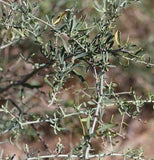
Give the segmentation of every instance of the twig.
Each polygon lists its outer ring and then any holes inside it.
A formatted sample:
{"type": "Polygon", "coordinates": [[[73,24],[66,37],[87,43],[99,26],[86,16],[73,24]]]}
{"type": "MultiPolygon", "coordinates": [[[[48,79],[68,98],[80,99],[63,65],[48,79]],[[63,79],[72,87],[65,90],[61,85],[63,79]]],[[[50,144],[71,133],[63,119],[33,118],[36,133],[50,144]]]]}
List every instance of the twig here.
{"type": "Polygon", "coordinates": [[[30,73],[25,76],[25,78],[19,81],[13,82],[13,83],[9,85],[4,88],[0,88],[0,94],[8,90],[14,86],[24,85],[26,81],[27,81],[34,75],[41,70],[49,66],[50,65],[51,65],[55,62],[51,61],[53,62],[48,63],[43,66],[41,66],[41,67],[34,70],[30,73]]]}
{"type": "MultiPolygon", "coordinates": [[[[40,134],[36,127],[35,127],[34,123],[29,123],[31,126],[35,131],[40,141],[46,150],[51,154],[52,153],[48,146],[49,145],[45,142],[43,138],[40,134]]],[[[8,129],[0,133],[0,135],[2,135],[18,127],[18,126],[22,126],[20,127],[24,126],[22,124],[22,122],[20,122],[19,118],[18,118],[13,114],[10,112],[6,112],[9,113],[10,116],[14,119],[16,119],[16,124],[18,125],[14,126],[15,125],[12,126],[8,129]]],[[[19,110],[19,114],[22,114],[20,113],[25,114],[27,114],[23,112],[20,108],[13,100],[9,99],[8,100],[19,110]]],[[[26,119],[24,120],[27,120],[27,116],[26,119]]]]}
{"type": "Polygon", "coordinates": [[[148,67],[153,67],[154,65],[153,63],[149,63],[141,60],[137,60],[136,58],[132,58],[126,57],[123,55],[121,55],[121,57],[127,60],[132,61],[138,63],[144,64],[150,66],[148,67]]]}
{"type": "Polygon", "coordinates": [[[5,49],[5,48],[10,46],[18,42],[20,39],[19,39],[12,41],[7,44],[6,44],[2,46],[0,46],[0,50],[5,49]]]}
{"type": "Polygon", "coordinates": [[[116,53],[117,54],[119,52],[130,54],[132,54],[132,52],[124,49],[125,48],[118,48],[120,49],[110,50],[111,53],[115,54],[116,53]]]}
{"type": "MultiPolygon", "coordinates": [[[[50,155],[40,156],[28,158],[25,160],[36,160],[40,159],[55,158],[83,158],[83,155],[79,155],[81,156],[77,155],[63,154],[58,154],[60,155],[50,155]]],[[[106,153],[104,154],[97,154],[89,155],[89,158],[100,158],[112,156],[125,156],[125,154],[121,153],[106,153]]],[[[126,156],[134,159],[143,160],[143,159],[137,156],[136,156],[131,157],[131,154],[130,156],[128,155],[126,156]]]]}
{"type": "MultiPolygon", "coordinates": [[[[51,28],[53,28],[51,29],[60,35],[63,35],[65,33],[62,33],[59,31],[54,27],[52,27],[54,26],[41,19],[31,14],[30,15],[30,16],[39,21],[51,28]]],[[[71,39],[77,43],[81,48],[87,52],[87,49],[82,46],[82,44],[80,44],[77,40],[73,38],[68,35],[65,35],[70,39],[71,39]]]]}
{"type": "MultiPolygon", "coordinates": [[[[45,120],[41,120],[39,119],[35,121],[28,121],[21,123],[20,122],[21,126],[24,126],[33,124],[37,124],[40,123],[38,124],[43,123],[50,123],[51,121],[47,119],[45,120]]],[[[54,120],[62,119],[74,116],[82,114],[86,114],[83,112],[77,112],[75,113],[71,113],[63,116],[63,117],[55,119],[54,120]]]]}
{"type": "Polygon", "coordinates": [[[125,112],[124,112],[122,116],[122,119],[120,125],[119,134],[121,134],[123,125],[124,124],[125,112]]]}
{"type": "Polygon", "coordinates": [[[12,6],[10,4],[2,0],[0,0],[0,2],[1,2],[6,5],[8,6],[12,6]]]}
{"type": "MultiPolygon", "coordinates": [[[[101,77],[100,83],[98,87],[99,87],[98,94],[97,92],[99,99],[97,105],[97,107],[95,113],[93,122],[92,126],[89,130],[89,135],[92,135],[94,132],[98,118],[99,112],[101,108],[101,104],[103,97],[103,85],[104,77],[102,74],[101,77]]],[[[89,159],[89,155],[90,147],[91,138],[89,138],[88,145],[85,152],[85,159],[89,159]]],[[[94,67],[94,71],[96,79],[96,84],[97,84],[99,80],[98,81],[97,72],[95,68],[94,67]]]]}
{"type": "MultiPolygon", "coordinates": [[[[30,73],[26,75],[24,79],[19,81],[14,82],[11,84],[3,88],[0,88],[0,94],[8,90],[14,86],[24,85],[28,87],[28,85],[24,82],[26,82],[34,75],[41,70],[49,66],[50,65],[51,65],[56,61],[51,61],[50,63],[46,63],[43,67],[42,65],[41,67],[34,70],[30,73]]],[[[71,56],[69,55],[65,57],[65,60],[70,59],[68,58],[75,56],[72,54],[71,56]]]]}
{"type": "Polygon", "coordinates": [[[126,53],[130,55],[134,56],[134,58],[130,58],[125,56],[125,55],[118,54],[118,55],[127,60],[139,63],[151,66],[152,68],[154,65],[153,63],[149,63],[141,60],[138,60],[136,56],[135,58],[135,55],[130,51],[124,49],[124,48],[121,48],[117,49],[108,51],[114,54],[117,54],[119,52],[126,53]]]}

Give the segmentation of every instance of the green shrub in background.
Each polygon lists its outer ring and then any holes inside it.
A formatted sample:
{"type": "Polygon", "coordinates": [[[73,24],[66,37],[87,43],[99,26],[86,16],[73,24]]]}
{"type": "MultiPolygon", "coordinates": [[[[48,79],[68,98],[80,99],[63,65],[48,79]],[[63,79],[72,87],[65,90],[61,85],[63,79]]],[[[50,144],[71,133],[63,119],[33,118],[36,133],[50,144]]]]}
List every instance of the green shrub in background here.
{"type": "MultiPolygon", "coordinates": [[[[130,91],[122,92],[114,92],[117,86],[108,75],[111,69],[116,70],[117,66],[113,64],[113,59],[118,59],[119,64],[123,67],[128,67],[130,62],[137,64],[141,64],[149,68],[154,66],[150,59],[145,59],[139,54],[142,50],[129,42],[129,38],[125,43],[121,39],[120,32],[116,30],[116,23],[121,11],[133,2],[133,0],[108,0],[89,2],[94,6],[89,8],[83,13],[84,9],[79,9],[77,4],[72,4],[72,1],[60,1],[51,3],[50,1],[40,2],[40,7],[37,2],[25,1],[17,1],[13,2],[0,0],[1,4],[0,33],[1,44],[0,49],[2,55],[6,48],[12,46],[13,51],[8,60],[5,56],[0,62],[1,68],[0,90],[1,106],[1,124],[0,128],[1,134],[10,137],[10,143],[17,142],[23,134],[28,141],[38,140],[42,143],[48,154],[44,155],[34,153],[30,151],[28,143],[24,147],[25,159],[29,160],[38,159],[57,158],[76,159],[89,159],[94,158],[103,159],[106,157],[115,156],[133,159],[144,159],[143,151],[139,150],[129,149],[125,152],[114,149],[114,139],[119,136],[123,136],[122,131],[126,124],[123,119],[126,116],[134,119],[140,112],[144,103],[153,103],[153,95],[149,93],[146,99],[139,98],[130,86],[130,91]],[[80,132],[80,142],[73,147],[68,154],[63,154],[64,147],[60,139],[60,134],[65,134],[73,125],[79,127],[80,130],[72,133],[76,134],[80,132]],[[53,131],[53,133],[59,137],[56,153],[52,151],[43,139],[36,126],[45,123],[49,124],[48,129],[53,131]],[[122,122],[118,124],[112,115],[108,122],[104,121],[104,112],[110,107],[116,107],[122,118],[122,122]],[[71,86],[71,81],[81,83],[81,88],[72,93],[79,98],[67,100],[63,96],[71,86]],[[91,142],[99,137],[102,137],[105,145],[110,146],[110,150],[96,152],[91,142]],[[41,99],[48,100],[48,106],[51,111],[46,111],[37,101],[41,99]],[[47,94],[41,92],[40,88],[47,86],[47,94]],[[40,108],[41,114],[34,109],[37,104],[40,108]],[[45,16],[40,12],[43,11],[48,7],[45,16]],[[50,3],[52,8],[56,13],[50,12],[50,3]],[[73,7],[66,8],[68,5],[73,7]],[[92,82],[88,79],[92,78],[92,82]]],[[[8,159],[15,159],[15,152],[13,156],[5,157],[1,152],[1,157],[8,159]]],[[[78,6],[81,7],[81,2],[78,6]]],[[[73,130],[77,129],[74,126],[73,130]]]]}

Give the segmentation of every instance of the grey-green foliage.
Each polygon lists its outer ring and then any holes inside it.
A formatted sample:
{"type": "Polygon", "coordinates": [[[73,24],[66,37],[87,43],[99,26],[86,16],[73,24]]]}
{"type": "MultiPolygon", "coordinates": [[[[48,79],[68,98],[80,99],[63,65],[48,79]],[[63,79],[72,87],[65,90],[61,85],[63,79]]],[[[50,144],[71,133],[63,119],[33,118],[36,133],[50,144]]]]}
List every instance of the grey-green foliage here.
{"type": "MultiPolygon", "coordinates": [[[[36,51],[26,56],[22,53],[19,54],[24,61],[33,65],[34,70],[23,79],[14,81],[7,87],[1,87],[0,92],[1,94],[11,88],[18,86],[27,87],[30,89],[40,87],[40,85],[32,85],[26,82],[33,76],[34,80],[39,70],[50,68],[47,73],[41,75],[45,83],[50,87],[49,96],[49,106],[56,105],[57,109],[50,114],[46,114],[45,117],[32,115],[27,110],[26,113],[19,109],[19,107],[11,101],[11,102],[15,109],[9,109],[8,104],[2,106],[2,111],[7,115],[8,119],[2,116],[1,121],[6,124],[1,127],[1,133],[5,134],[13,130],[13,132],[17,134],[28,125],[33,125],[32,127],[35,131],[35,123],[49,123],[57,135],[68,127],[67,119],[71,118],[80,121],[83,135],[82,134],[81,142],[71,151],[74,157],[79,156],[86,159],[93,157],[103,157],[115,154],[112,149],[109,154],[92,155],[93,151],[91,147],[91,139],[95,138],[99,135],[109,138],[117,136],[115,129],[118,126],[112,120],[105,124],[102,119],[103,119],[105,109],[111,106],[118,106],[118,109],[122,115],[125,114],[130,117],[136,117],[140,112],[140,110],[144,102],[153,102],[153,97],[151,94],[147,100],[143,100],[132,91],[128,92],[128,94],[132,95],[133,100],[127,100],[114,92],[115,84],[111,82],[110,83],[105,74],[111,70],[109,69],[117,67],[109,61],[114,57],[125,61],[123,65],[127,66],[130,61],[142,63],[150,67],[154,65],[152,63],[143,61],[139,55],[140,49],[128,42],[124,43],[120,41],[120,33],[116,29],[116,22],[121,10],[134,1],[132,0],[103,0],[100,2],[95,1],[94,6],[91,10],[91,13],[80,14],[80,11],[74,7],[67,9],[59,13],[59,17],[46,15],[42,18],[39,17],[39,10],[38,3],[26,0],[28,1],[19,1],[13,3],[1,1],[0,31],[6,30],[7,38],[3,40],[2,44],[0,48],[1,50],[11,45],[22,44],[28,40],[37,47],[36,51]],[[65,102],[58,97],[65,88],[65,82],[66,82],[73,77],[77,77],[83,84],[83,88],[76,92],[84,97],[84,101],[69,104],[69,107],[64,108],[65,102]],[[43,55],[48,62],[44,62],[36,63],[31,59],[39,54],[43,55]],[[90,73],[94,79],[94,85],[90,86],[86,78],[90,73]],[[27,116],[34,121],[28,121],[27,116]],[[71,114],[69,111],[70,107],[72,110],[71,114]],[[91,14],[97,15],[94,18],[91,14]],[[89,107],[90,105],[94,107],[89,107]]],[[[58,154],[61,154],[63,147],[60,141],[59,143],[58,154]]],[[[30,155],[27,151],[27,158],[30,160],[30,155]]],[[[121,153],[120,156],[127,156],[121,153]]],[[[22,105],[26,107],[26,104],[22,105]]]]}

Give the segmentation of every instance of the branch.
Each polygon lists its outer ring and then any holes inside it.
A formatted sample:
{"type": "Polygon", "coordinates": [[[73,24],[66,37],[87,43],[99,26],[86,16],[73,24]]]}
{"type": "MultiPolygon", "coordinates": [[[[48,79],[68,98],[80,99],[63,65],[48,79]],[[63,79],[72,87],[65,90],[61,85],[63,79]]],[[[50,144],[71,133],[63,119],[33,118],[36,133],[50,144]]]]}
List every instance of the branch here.
{"type": "Polygon", "coordinates": [[[103,85],[104,77],[105,76],[101,75],[100,80],[101,78],[100,83],[98,81],[97,72],[95,68],[94,69],[96,80],[96,84],[98,83],[99,83],[99,87],[98,85],[99,88],[97,89],[99,89],[97,93],[99,98],[97,103],[97,107],[95,113],[93,122],[92,126],[89,131],[90,139],[89,137],[88,145],[85,152],[85,159],[89,159],[90,158],[89,154],[90,148],[91,136],[94,132],[98,119],[99,114],[101,107],[101,105],[103,97],[103,85]]]}
{"type": "Polygon", "coordinates": [[[148,65],[152,67],[154,66],[154,64],[153,63],[149,63],[145,61],[136,59],[138,58],[138,57],[134,55],[131,51],[128,51],[123,48],[118,48],[120,49],[111,50],[109,51],[113,54],[117,54],[123,58],[127,60],[132,61],[134,62],[143,64],[148,65]],[[133,56],[133,58],[126,57],[125,55],[118,54],[118,52],[126,53],[133,56]]]}
{"type": "Polygon", "coordinates": [[[127,60],[132,61],[138,63],[144,64],[149,66],[150,67],[154,67],[154,64],[153,63],[149,63],[141,60],[137,60],[136,58],[130,58],[123,55],[121,55],[121,57],[127,60]]]}
{"type": "Polygon", "coordinates": [[[2,0],[0,0],[0,2],[1,2],[6,5],[8,6],[12,6],[10,4],[2,0]]]}
{"type": "Polygon", "coordinates": [[[12,41],[7,44],[6,44],[2,46],[0,46],[0,50],[5,49],[7,47],[11,46],[11,45],[16,43],[21,39],[17,39],[17,40],[12,41]]]}
{"type": "MultiPolygon", "coordinates": [[[[83,158],[82,154],[81,156],[77,155],[63,154],[59,154],[61,155],[50,155],[40,156],[28,158],[25,160],[36,160],[40,159],[55,158],[77,158],[80,159],[78,158],[83,158]]],[[[90,155],[89,158],[100,158],[112,156],[120,156],[121,157],[126,156],[125,154],[121,153],[106,153],[104,154],[98,154],[90,155]]],[[[140,157],[136,156],[126,155],[128,156],[127,157],[140,160],[144,160],[140,157]]]]}
{"type": "Polygon", "coordinates": [[[55,62],[53,61],[49,63],[48,63],[43,66],[41,66],[41,67],[34,70],[30,73],[25,76],[26,77],[22,79],[22,80],[14,82],[13,83],[9,85],[4,88],[0,88],[0,94],[6,91],[7,91],[14,86],[25,85],[26,80],[27,81],[34,75],[41,70],[49,66],[50,65],[51,65],[55,62]]]}

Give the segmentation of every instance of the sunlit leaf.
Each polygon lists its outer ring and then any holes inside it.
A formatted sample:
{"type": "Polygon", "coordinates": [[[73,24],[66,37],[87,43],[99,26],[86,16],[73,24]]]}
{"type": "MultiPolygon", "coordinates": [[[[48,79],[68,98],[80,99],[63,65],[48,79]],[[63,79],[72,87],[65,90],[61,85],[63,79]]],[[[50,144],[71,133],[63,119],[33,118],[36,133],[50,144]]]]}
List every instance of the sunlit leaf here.
{"type": "Polygon", "coordinates": [[[67,11],[66,11],[62,13],[57,20],[53,22],[53,25],[55,25],[60,22],[63,17],[67,14],[67,11]]]}
{"type": "Polygon", "coordinates": [[[117,30],[114,36],[115,40],[115,42],[118,43],[116,44],[120,46],[121,45],[120,38],[120,32],[117,30]]]}
{"type": "Polygon", "coordinates": [[[106,124],[98,129],[97,128],[97,132],[102,132],[106,130],[115,126],[117,125],[113,124],[109,124],[111,123],[107,124],[106,124]]]}

